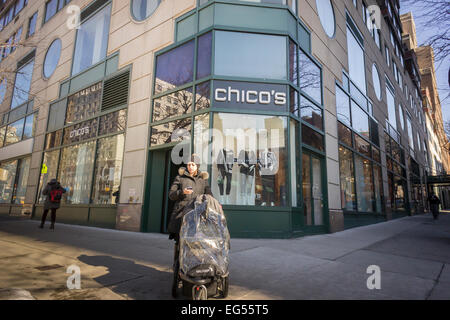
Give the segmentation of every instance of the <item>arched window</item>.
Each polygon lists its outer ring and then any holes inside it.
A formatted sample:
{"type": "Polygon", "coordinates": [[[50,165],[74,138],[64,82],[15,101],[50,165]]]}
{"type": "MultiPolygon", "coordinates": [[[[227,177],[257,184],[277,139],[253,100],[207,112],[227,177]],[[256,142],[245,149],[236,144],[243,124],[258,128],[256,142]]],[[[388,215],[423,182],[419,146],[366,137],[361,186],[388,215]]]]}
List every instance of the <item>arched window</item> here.
{"type": "Polygon", "coordinates": [[[316,4],[320,20],[325,32],[330,38],[334,37],[335,31],[335,21],[334,10],[332,5],[331,0],[316,0],[316,4]]]}
{"type": "Polygon", "coordinates": [[[139,21],[143,21],[149,17],[153,14],[160,4],[162,0],[132,0],[131,7],[132,14],[135,19],[139,21]]]}

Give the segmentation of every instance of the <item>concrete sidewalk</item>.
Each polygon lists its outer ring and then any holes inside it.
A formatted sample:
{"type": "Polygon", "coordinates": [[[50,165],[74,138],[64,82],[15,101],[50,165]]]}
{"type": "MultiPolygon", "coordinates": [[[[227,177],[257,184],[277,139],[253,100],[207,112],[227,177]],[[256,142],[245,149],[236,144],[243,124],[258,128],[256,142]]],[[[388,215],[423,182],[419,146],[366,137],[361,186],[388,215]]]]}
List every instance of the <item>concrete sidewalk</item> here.
{"type": "MultiPolygon", "coordinates": [[[[433,222],[430,214],[403,218],[383,223],[351,229],[339,233],[306,237],[292,240],[231,239],[230,272],[230,299],[450,299],[450,213],[442,213],[438,221],[433,222]],[[371,274],[366,273],[369,265],[378,265],[381,271],[381,289],[368,290],[367,282],[371,274]]],[[[56,230],[38,229],[38,221],[0,218],[0,299],[172,299],[170,293],[172,274],[171,267],[174,242],[168,240],[166,235],[137,233],[60,224],[56,223],[56,230]],[[81,271],[81,289],[68,290],[66,284],[70,274],[65,272],[70,265],[77,265],[81,271]]]]}

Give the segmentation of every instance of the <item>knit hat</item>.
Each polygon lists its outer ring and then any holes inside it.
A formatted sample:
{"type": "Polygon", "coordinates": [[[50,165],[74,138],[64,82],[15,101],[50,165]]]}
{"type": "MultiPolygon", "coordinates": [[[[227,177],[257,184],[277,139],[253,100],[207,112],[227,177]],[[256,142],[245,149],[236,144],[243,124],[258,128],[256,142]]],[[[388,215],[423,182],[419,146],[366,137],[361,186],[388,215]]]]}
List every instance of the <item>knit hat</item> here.
{"type": "Polygon", "coordinates": [[[201,160],[200,162],[200,157],[196,154],[192,154],[190,158],[189,162],[194,162],[197,166],[198,167],[200,166],[201,160]]]}

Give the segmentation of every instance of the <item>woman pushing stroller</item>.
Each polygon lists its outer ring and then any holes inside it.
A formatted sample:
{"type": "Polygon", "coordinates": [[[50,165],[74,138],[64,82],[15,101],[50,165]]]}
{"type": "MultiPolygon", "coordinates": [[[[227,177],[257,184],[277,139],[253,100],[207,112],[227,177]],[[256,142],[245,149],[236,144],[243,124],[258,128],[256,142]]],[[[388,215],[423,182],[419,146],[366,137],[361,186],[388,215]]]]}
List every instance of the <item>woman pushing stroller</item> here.
{"type": "Polygon", "coordinates": [[[178,295],[178,288],[183,288],[184,295],[190,296],[195,300],[206,299],[210,296],[220,295],[224,299],[228,294],[228,255],[230,244],[230,239],[226,221],[221,205],[212,195],[208,180],[208,173],[198,171],[199,159],[194,153],[187,165],[187,173],[185,168],[179,168],[179,174],[175,179],[169,191],[169,198],[176,202],[169,223],[168,230],[170,234],[169,239],[175,239],[175,245],[173,270],[172,295],[175,299],[178,295]]]}

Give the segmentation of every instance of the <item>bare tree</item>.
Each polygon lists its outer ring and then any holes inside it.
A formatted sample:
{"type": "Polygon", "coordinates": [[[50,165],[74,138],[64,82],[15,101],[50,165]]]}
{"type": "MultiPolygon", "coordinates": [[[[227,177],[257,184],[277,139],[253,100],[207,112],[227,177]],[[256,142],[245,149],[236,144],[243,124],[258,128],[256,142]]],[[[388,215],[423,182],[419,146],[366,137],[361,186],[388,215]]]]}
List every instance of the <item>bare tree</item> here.
{"type": "Polygon", "coordinates": [[[440,63],[446,60],[450,54],[450,0],[401,0],[401,7],[413,7],[418,9],[414,12],[418,15],[415,17],[417,22],[428,29],[433,31],[433,35],[429,36],[422,45],[428,45],[433,48],[436,62],[440,63]]]}

